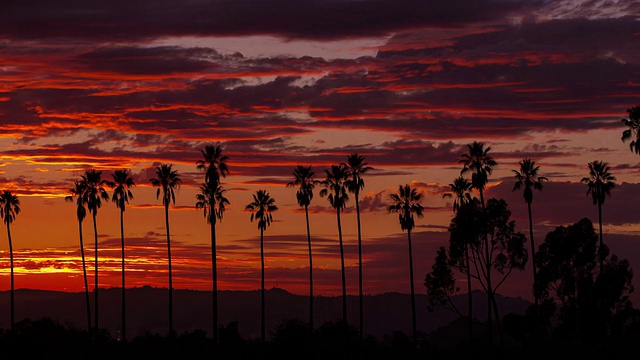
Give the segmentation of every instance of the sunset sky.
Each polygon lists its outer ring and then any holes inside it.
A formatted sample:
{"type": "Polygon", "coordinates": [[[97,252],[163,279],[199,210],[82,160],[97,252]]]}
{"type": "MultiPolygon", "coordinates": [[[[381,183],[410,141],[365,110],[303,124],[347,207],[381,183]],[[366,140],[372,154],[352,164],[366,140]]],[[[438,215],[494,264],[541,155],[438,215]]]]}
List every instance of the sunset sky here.
{"type": "MultiPolygon", "coordinates": [[[[447,226],[453,214],[450,200],[441,197],[461,169],[457,157],[475,140],[486,143],[499,165],[491,177],[487,196],[507,199],[518,229],[529,236],[526,207],[521,192],[513,192],[513,170],[524,157],[532,157],[550,181],[534,195],[533,208],[537,245],[551,229],[589,217],[597,224],[597,210],[580,179],[588,174],[587,163],[594,160],[608,161],[619,184],[603,206],[605,241],[616,254],[629,260],[636,273],[640,265],[640,213],[636,210],[640,187],[640,159],[620,138],[627,109],[640,103],[640,3],[630,0],[493,0],[426,1],[422,0],[324,0],[309,2],[294,0],[146,0],[140,1],[12,0],[0,3],[0,187],[18,194],[22,210],[12,227],[17,288],[82,291],[83,287],[75,205],[64,201],[74,181],[90,168],[100,169],[107,180],[115,169],[130,169],[137,185],[125,215],[127,286],[168,286],[164,212],[149,181],[159,164],[172,163],[184,181],[170,212],[175,288],[210,290],[209,226],[195,204],[195,194],[205,175],[194,165],[206,143],[222,144],[231,173],[222,182],[231,203],[218,227],[220,290],[257,289],[260,285],[259,229],[244,209],[255,190],[267,189],[279,208],[265,234],[266,286],[307,294],[308,266],[304,212],[297,206],[294,189],[285,187],[296,165],[312,165],[321,181],[325,170],[357,152],[375,169],[364,177],[366,185],[361,199],[365,293],[409,292],[407,242],[395,215],[386,213],[390,194],[408,182],[425,194],[425,212],[413,234],[416,292],[427,293],[422,283],[434,260],[436,249],[448,242],[447,226]]],[[[310,209],[317,294],[340,294],[340,264],[335,212],[317,190],[310,209]]],[[[120,285],[119,212],[113,202],[105,202],[98,212],[101,287],[120,285]]],[[[353,199],[342,217],[346,248],[348,292],[357,295],[356,219],[353,199]]],[[[530,264],[525,272],[511,276],[499,293],[532,299],[530,264]]],[[[0,233],[0,291],[9,289],[9,256],[5,230],[0,233]]],[[[90,216],[83,224],[86,249],[92,276],[93,232],[90,216]]]]}

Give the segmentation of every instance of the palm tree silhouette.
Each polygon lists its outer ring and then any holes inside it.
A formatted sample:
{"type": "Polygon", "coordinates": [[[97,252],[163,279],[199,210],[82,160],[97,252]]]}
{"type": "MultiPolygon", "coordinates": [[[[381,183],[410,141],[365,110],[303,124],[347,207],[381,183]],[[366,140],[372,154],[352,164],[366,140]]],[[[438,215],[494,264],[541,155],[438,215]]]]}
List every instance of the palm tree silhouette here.
{"type": "MultiPolygon", "coordinates": [[[[449,186],[452,192],[443,194],[443,198],[453,198],[453,212],[456,213],[463,206],[475,200],[471,196],[472,184],[465,178],[459,175],[449,186]]],[[[465,263],[467,270],[467,287],[468,315],[469,319],[468,328],[469,343],[473,342],[473,306],[472,295],[471,272],[469,252],[469,244],[465,243],[465,263]]]]}
{"type": "Polygon", "coordinates": [[[264,232],[273,220],[272,213],[278,209],[275,203],[275,199],[271,198],[269,194],[266,190],[258,190],[253,196],[253,201],[246,206],[244,210],[251,211],[250,221],[257,220],[260,231],[260,242],[261,264],[261,343],[264,344],[265,340],[265,285],[264,287],[265,279],[264,250],[264,232]]]}
{"type": "Polygon", "coordinates": [[[360,340],[364,340],[364,327],[363,304],[363,286],[362,263],[362,245],[361,226],[359,202],[359,191],[364,188],[365,184],[361,176],[362,175],[373,169],[364,161],[364,157],[355,153],[348,156],[346,163],[341,163],[348,168],[348,180],[346,181],[346,185],[349,192],[354,193],[355,197],[357,224],[358,249],[359,259],[359,327],[359,332],[360,340]]]}
{"type": "Polygon", "coordinates": [[[347,166],[342,165],[332,165],[330,170],[325,170],[326,175],[326,179],[321,182],[324,187],[319,193],[322,198],[326,196],[331,206],[336,210],[339,242],[341,262],[342,286],[342,319],[345,326],[347,323],[347,314],[346,279],[344,253],[340,212],[344,209],[349,198],[347,192],[346,184],[349,175],[347,166]]]}
{"type": "Polygon", "coordinates": [[[531,255],[533,273],[534,295],[534,308],[537,315],[540,294],[538,287],[536,265],[535,255],[536,251],[533,234],[531,205],[533,198],[533,189],[541,191],[543,187],[543,182],[549,180],[545,177],[538,175],[539,168],[533,160],[526,158],[519,162],[520,168],[519,170],[512,170],[515,174],[516,181],[513,188],[513,191],[517,191],[524,187],[524,193],[523,195],[528,208],[529,226],[531,245],[532,250],[531,255]]]}
{"type": "Polygon", "coordinates": [[[640,154],[640,106],[635,106],[627,109],[628,119],[623,118],[621,120],[624,125],[628,127],[628,129],[624,130],[622,134],[621,140],[624,142],[630,140],[630,150],[636,153],[636,154],[640,154]]]}
{"type": "Polygon", "coordinates": [[[303,166],[299,165],[293,170],[294,181],[287,183],[287,187],[292,187],[297,186],[298,188],[296,196],[299,206],[304,207],[305,213],[309,261],[309,283],[310,315],[309,322],[312,333],[314,328],[313,295],[313,270],[312,251],[310,231],[309,214],[308,208],[313,197],[313,191],[318,181],[314,179],[315,173],[310,166],[303,166]]]}
{"type": "Polygon", "coordinates": [[[99,259],[98,246],[97,216],[98,210],[102,204],[102,200],[108,200],[109,196],[104,187],[108,185],[108,181],[102,178],[102,171],[96,171],[94,168],[85,172],[85,174],[81,176],[84,189],[83,197],[89,211],[92,215],[94,235],[94,319],[94,323],[96,330],[96,335],[99,328],[99,301],[98,260],[99,259]]]}
{"type": "Polygon", "coordinates": [[[86,204],[83,197],[84,191],[85,193],[84,183],[76,180],[74,183],[74,187],[70,189],[71,195],[65,197],[65,201],[73,202],[75,201],[77,208],[77,216],[79,228],[79,239],[82,263],[83,274],[87,317],[88,331],[91,331],[92,327],[91,322],[91,313],[89,291],[84,247],[82,225],[83,221],[86,217],[86,210],[85,206],[86,204]]]}
{"type": "Polygon", "coordinates": [[[165,212],[165,219],[167,243],[168,263],[169,289],[169,336],[171,337],[176,336],[173,325],[173,285],[171,259],[171,246],[170,237],[169,214],[169,206],[171,203],[175,204],[175,193],[179,188],[182,181],[179,176],[178,171],[173,169],[171,164],[162,164],[156,168],[156,177],[149,180],[153,186],[158,187],[156,194],[157,199],[162,195],[162,202],[165,212]]]}
{"type": "Polygon", "coordinates": [[[616,178],[611,173],[609,163],[599,161],[588,162],[589,176],[582,178],[581,182],[587,184],[588,188],[587,192],[587,196],[591,195],[593,200],[593,204],[598,206],[599,232],[599,247],[600,271],[602,271],[604,259],[608,255],[608,250],[604,247],[602,227],[602,206],[605,202],[605,198],[610,195],[610,191],[616,186],[615,182],[616,178]]]}
{"type": "Polygon", "coordinates": [[[0,196],[0,216],[6,224],[10,258],[10,310],[11,332],[14,333],[15,329],[15,310],[14,303],[15,305],[14,272],[14,262],[12,240],[10,228],[10,224],[14,221],[21,210],[20,207],[20,202],[16,195],[10,191],[4,190],[0,196]]]}
{"type": "Polygon", "coordinates": [[[206,170],[204,183],[211,183],[217,186],[220,182],[220,176],[225,177],[229,172],[226,162],[228,160],[228,156],[222,156],[222,146],[210,144],[205,146],[201,151],[203,158],[196,161],[197,169],[202,170],[206,170]]]}
{"type": "Polygon", "coordinates": [[[121,341],[126,341],[126,311],[125,288],[125,248],[124,225],[124,213],[126,205],[130,199],[133,199],[133,195],[130,189],[135,185],[134,181],[130,174],[126,170],[122,169],[123,170],[116,170],[112,175],[113,180],[107,184],[113,189],[112,200],[120,211],[120,223],[121,245],[121,273],[122,279],[121,302],[121,325],[122,329],[121,336],[121,341]]]}
{"type": "Polygon", "coordinates": [[[423,193],[418,193],[415,188],[411,188],[409,184],[399,186],[398,193],[394,193],[390,195],[393,204],[388,207],[388,212],[395,212],[399,214],[399,221],[402,231],[407,230],[409,255],[410,280],[412,315],[412,330],[413,346],[417,346],[417,324],[415,300],[412,250],[411,231],[415,227],[414,214],[418,217],[422,217],[424,208],[420,203],[423,197],[423,193]]]}
{"type": "MultiPolygon", "coordinates": [[[[467,153],[460,154],[459,162],[464,164],[460,174],[463,175],[471,171],[471,179],[472,187],[479,191],[480,199],[483,211],[485,207],[484,190],[488,182],[488,177],[497,165],[497,162],[488,154],[491,149],[490,145],[485,148],[484,144],[476,141],[467,145],[467,153]]],[[[488,298],[487,305],[487,313],[489,332],[489,344],[493,345],[493,336],[492,303],[494,299],[491,280],[491,269],[485,269],[487,273],[486,279],[487,283],[487,294],[488,298]]],[[[488,235],[484,234],[483,241],[484,239],[485,259],[490,259],[488,235]]]]}
{"type": "Polygon", "coordinates": [[[216,224],[217,220],[222,221],[226,205],[230,204],[229,200],[224,195],[225,190],[220,186],[213,185],[212,181],[208,183],[204,182],[200,187],[200,193],[196,194],[196,200],[195,209],[203,209],[204,215],[208,224],[210,224],[211,247],[212,267],[212,292],[213,298],[212,302],[213,312],[213,329],[212,336],[214,344],[218,344],[218,290],[217,267],[216,232],[216,224]]]}

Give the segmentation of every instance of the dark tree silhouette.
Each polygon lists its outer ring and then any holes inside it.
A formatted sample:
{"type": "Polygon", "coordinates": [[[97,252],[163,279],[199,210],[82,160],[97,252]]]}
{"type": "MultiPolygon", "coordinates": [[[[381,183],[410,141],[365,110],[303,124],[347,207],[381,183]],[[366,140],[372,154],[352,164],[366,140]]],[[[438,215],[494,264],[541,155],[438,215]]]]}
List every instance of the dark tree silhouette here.
{"type": "Polygon", "coordinates": [[[112,175],[113,180],[107,184],[113,189],[112,200],[120,211],[120,224],[121,246],[121,275],[122,279],[121,302],[121,337],[122,341],[126,341],[126,321],[125,270],[125,247],[124,224],[124,213],[126,206],[133,197],[133,195],[130,189],[135,186],[135,182],[128,171],[124,169],[120,170],[116,170],[112,175]]]}
{"type": "Polygon", "coordinates": [[[265,317],[265,276],[264,253],[264,232],[273,220],[272,213],[278,209],[275,203],[275,199],[272,198],[266,190],[258,190],[253,196],[253,201],[246,206],[244,210],[251,211],[250,222],[257,221],[260,232],[261,273],[261,343],[264,344],[265,340],[265,328],[266,324],[265,317]]]}
{"type": "Polygon", "coordinates": [[[10,225],[15,221],[16,217],[20,212],[20,202],[16,195],[10,191],[4,190],[0,196],[0,216],[6,225],[10,259],[10,317],[11,327],[10,329],[12,333],[15,331],[15,300],[14,277],[14,263],[13,248],[10,225]]]}
{"type": "Polygon", "coordinates": [[[616,186],[615,182],[616,178],[611,173],[608,163],[599,161],[588,162],[589,176],[582,178],[581,182],[586,184],[588,187],[587,196],[591,195],[593,200],[593,204],[598,206],[599,238],[600,244],[599,248],[600,260],[600,264],[601,270],[604,265],[604,259],[608,254],[608,248],[604,247],[602,225],[602,205],[604,204],[606,197],[610,195],[610,191],[616,186]]]}
{"type": "Polygon", "coordinates": [[[215,185],[219,185],[221,177],[225,177],[229,172],[226,162],[228,160],[228,156],[221,155],[223,150],[221,145],[208,144],[201,151],[203,158],[196,161],[197,169],[202,170],[206,170],[204,183],[210,183],[215,185]]]}
{"type": "Polygon", "coordinates": [[[406,230],[408,243],[409,257],[410,283],[412,316],[412,327],[413,347],[417,346],[417,324],[415,300],[413,265],[411,233],[415,226],[414,214],[418,217],[422,217],[424,209],[420,202],[423,198],[423,194],[417,192],[416,188],[411,188],[409,184],[399,186],[398,193],[394,193],[390,195],[391,201],[394,203],[388,206],[388,212],[394,212],[398,213],[401,230],[406,230]]]}
{"type": "Polygon", "coordinates": [[[355,197],[357,224],[358,254],[358,263],[359,271],[358,275],[359,283],[359,332],[360,340],[364,340],[364,326],[363,303],[363,284],[362,261],[362,245],[361,224],[359,202],[359,194],[365,185],[364,181],[361,176],[374,169],[365,162],[365,158],[355,153],[348,156],[346,163],[341,163],[348,168],[348,179],[345,183],[349,192],[353,193],[355,197]]]}
{"type": "Polygon", "coordinates": [[[310,230],[309,213],[308,208],[313,197],[313,190],[319,181],[315,180],[315,172],[313,171],[311,166],[304,166],[298,165],[293,172],[294,181],[287,183],[287,187],[298,187],[296,194],[296,198],[299,205],[304,208],[306,221],[307,239],[309,262],[309,304],[310,308],[309,321],[311,332],[313,332],[314,326],[314,309],[313,302],[314,298],[313,291],[313,262],[310,230]]]}
{"type": "Polygon", "coordinates": [[[536,267],[536,261],[535,257],[536,249],[534,241],[532,219],[532,215],[531,204],[533,200],[533,189],[541,191],[543,187],[543,182],[549,180],[545,177],[538,175],[540,166],[539,168],[533,160],[526,158],[519,162],[520,167],[519,170],[512,170],[515,174],[516,181],[513,188],[513,192],[524,188],[523,196],[528,208],[529,229],[531,246],[531,256],[533,275],[534,310],[537,314],[539,303],[539,292],[537,284],[536,267]]]}
{"type": "Polygon", "coordinates": [[[559,317],[560,323],[556,330],[559,336],[581,340],[587,344],[601,343],[614,324],[628,322],[625,318],[630,312],[632,306],[629,296],[633,290],[631,269],[627,260],[620,260],[615,254],[604,261],[604,266],[597,264],[602,260],[597,244],[598,238],[592,223],[589,219],[585,218],[570,226],[559,226],[549,233],[539,248],[537,259],[538,274],[541,286],[541,298],[543,302],[559,303],[559,317]]]}
{"type": "Polygon", "coordinates": [[[348,198],[346,183],[349,175],[347,166],[342,165],[332,165],[330,170],[325,170],[326,178],[321,183],[324,188],[319,193],[321,197],[326,197],[331,205],[336,211],[338,231],[341,262],[342,296],[342,320],[346,326],[348,322],[347,317],[347,305],[346,282],[344,252],[341,219],[340,213],[346,206],[348,198]]]}
{"type": "Polygon", "coordinates": [[[156,168],[156,177],[149,180],[153,186],[158,187],[156,194],[157,199],[162,195],[162,202],[165,212],[165,217],[167,244],[168,262],[169,292],[169,336],[174,337],[176,334],[173,325],[173,283],[172,274],[171,251],[170,231],[169,220],[169,206],[171,203],[175,204],[175,193],[179,188],[182,182],[177,170],[172,169],[172,164],[162,164],[156,168]]]}
{"type": "Polygon", "coordinates": [[[92,169],[87,171],[81,176],[84,190],[83,197],[88,209],[92,216],[94,235],[94,321],[95,329],[97,334],[99,327],[99,268],[98,270],[99,259],[97,221],[97,217],[98,211],[102,204],[102,200],[109,201],[109,196],[104,187],[108,185],[108,181],[102,178],[102,171],[98,171],[92,169]]]}
{"type": "Polygon", "coordinates": [[[628,118],[621,119],[624,126],[628,127],[628,129],[624,130],[621,137],[622,142],[630,141],[630,150],[636,153],[636,154],[640,154],[640,106],[633,106],[627,110],[628,118]]]}
{"type": "MultiPolygon", "coordinates": [[[[474,189],[478,190],[480,196],[480,200],[483,210],[485,207],[484,190],[488,182],[488,177],[497,165],[497,162],[489,154],[491,147],[489,146],[485,147],[484,143],[475,141],[467,146],[468,152],[460,155],[459,162],[463,164],[461,175],[471,172],[471,182],[474,189]]],[[[493,345],[492,307],[493,297],[492,288],[493,290],[492,281],[489,271],[487,279],[488,298],[487,305],[489,332],[489,342],[493,345]]],[[[485,233],[484,239],[485,257],[490,259],[488,238],[485,233]]]]}
{"type": "Polygon", "coordinates": [[[215,345],[218,343],[218,289],[217,266],[217,251],[216,224],[219,219],[221,223],[226,206],[230,204],[229,200],[224,195],[225,191],[221,186],[217,186],[210,183],[205,183],[200,186],[200,193],[196,194],[196,200],[195,209],[202,209],[207,222],[210,226],[212,266],[212,289],[213,299],[212,303],[213,311],[213,328],[212,337],[215,345]]]}
{"type": "Polygon", "coordinates": [[[65,197],[65,201],[76,203],[76,212],[79,228],[79,243],[81,255],[83,274],[87,319],[87,331],[91,331],[92,326],[91,323],[91,314],[89,290],[84,247],[82,224],[86,216],[86,204],[83,197],[84,191],[85,193],[84,183],[76,180],[74,183],[74,187],[70,189],[71,195],[65,197]]]}
{"type": "MultiPolygon", "coordinates": [[[[471,191],[474,187],[468,180],[461,176],[459,176],[451,183],[449,185],[451,192],[443,194],[443,198],[454,198],[453,207],[454,215],[462,207],[474,200],[471,195],[471,191]]],[[[473,303],[472,292],[471,273],[469,253],[469,244],[465,244],[465,257],[467,280],[468,321],[468,331],[469,343],[473,342],[473,303]]]]}

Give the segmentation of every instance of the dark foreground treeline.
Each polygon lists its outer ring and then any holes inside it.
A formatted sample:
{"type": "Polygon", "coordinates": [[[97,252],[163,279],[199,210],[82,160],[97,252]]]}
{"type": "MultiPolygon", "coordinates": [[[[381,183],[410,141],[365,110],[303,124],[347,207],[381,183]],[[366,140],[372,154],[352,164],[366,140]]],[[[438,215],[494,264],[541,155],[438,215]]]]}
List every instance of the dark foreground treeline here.
{"type": "Polygon", "coordinates": [[[106,331],[101,331],[96,335],[46,317],[35,320],[26,319],[17,323],[14,332],[0,329],[0,353],[2,359],[240,359],[483,359],[543,359],[547,358],[606,359],[637,359],[640,340],[640,315],[636,309],[631,322],[618,329],[613,329],[602,341],[592,342],[577,339],[558,325],[551,331],[533,329],[531,316],[511,314],[504,316],[501,329],[494,329],[499,335],[492,346],[488,346],[488,333],[485,324],[477,324],[473,344],[469,344],[466,334],[467,324],[465,320],[459,319],[429,334],[419,333],[417,350],[413,345],[411,336],[398,330],[380,339],[370,336],[360,341],[357,327],[347,326],[340,322],[326,322],[311,333],[307,325],[297,320],[282,322],[263,345],[256,339],[247,339],[240,334],[237,322],[232,322],[219,328],[219,341],[216,347],[204,330],[194,330],[171,337],[153,333],[137,336],[126,342],[119,341],[106,331]]]}

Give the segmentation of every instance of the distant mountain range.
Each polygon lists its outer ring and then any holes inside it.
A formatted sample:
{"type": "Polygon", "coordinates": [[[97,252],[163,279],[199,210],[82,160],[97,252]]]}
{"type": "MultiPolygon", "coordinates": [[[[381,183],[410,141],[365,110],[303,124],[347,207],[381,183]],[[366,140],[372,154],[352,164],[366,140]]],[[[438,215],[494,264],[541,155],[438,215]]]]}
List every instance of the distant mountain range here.
{"type": "MultiPolygon", "coordinates": [[[[15,317],[17,321],[27,318],[34,320],[47,317],[84,329],[87,323],[83,291],[77,293],[21,289],[15,292],[15,317]]],[[[149,333],[167,334],[168,328],[168,290],[164,288],[146,287],[127,289],[127,326],[128,338],[149,333]]],[[[394,331],[411,332],[411,311],[410,294],[385,293],[377,295],[364,295],[365,333],[380,339],[394,331]]],[[[238,321],[240,334],[246,338],[259,338],[260,324],[260,290],[252,291],[219,291],[219,317],[221,325],[226,325],[233,321],[238,321]]],[[[201,329],[211,334],[212,292],[191,290],[174,289],[174,328],[179,333],[201,329]]],[[[284,320],[297,319],[308,322],[309,306],[308,297],[291,293],[274,287],[266,292],[266,315],[267,329],[273,332],[284,320]]],[[[99,303],[100,327],[106,328],[114,337],[120,326],[120,288],[101,289],[99,303]]],[[[458,316],[445,308],[429,313],[427,295],[416,295],[416,302],[419,331],[429,333],[455,320],[458,316]]],[[[316,328],[326,321],[339,321],[342,315],[342,302],[340,297],[317,296],[314,301],[315,323],[316,328]]],[[[520,298],[497,296],[501,316],[510,313],[523,314],[529,302],[520,298]]],[[[9,329],[10,313],[10,291],[0,292],[0,328],[9,329]]],[[[473,292],[474,316],[480,320],[486,319],[486,295],[481,292],[473,292]]],[[[347,312],[351,325],[358,326],[358,296],[348,296],[347,312]]],[[[467,308],[467,295],[457,295],[453,300],[463,313],[467,308]]]]}

